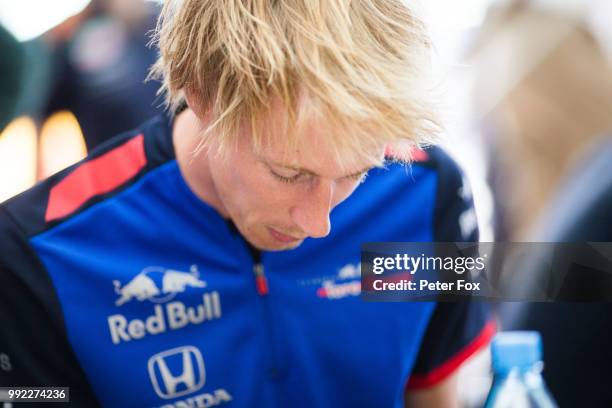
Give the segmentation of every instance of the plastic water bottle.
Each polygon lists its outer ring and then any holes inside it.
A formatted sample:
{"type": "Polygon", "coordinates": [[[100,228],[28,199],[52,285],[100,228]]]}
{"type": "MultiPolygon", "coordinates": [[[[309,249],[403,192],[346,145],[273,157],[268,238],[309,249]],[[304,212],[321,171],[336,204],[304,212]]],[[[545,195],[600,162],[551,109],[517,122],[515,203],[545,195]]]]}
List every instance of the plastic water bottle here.
{"type": "Polygon", "coordinates": [[[526,331],[500,332],[493,339],[491,347],[494,376],[493,383],[485,404],[484,408],[556,408],[557,406],[546,387],[541,374],[543,368],[542,357],[542,343],[539,333],[526,331]]]}

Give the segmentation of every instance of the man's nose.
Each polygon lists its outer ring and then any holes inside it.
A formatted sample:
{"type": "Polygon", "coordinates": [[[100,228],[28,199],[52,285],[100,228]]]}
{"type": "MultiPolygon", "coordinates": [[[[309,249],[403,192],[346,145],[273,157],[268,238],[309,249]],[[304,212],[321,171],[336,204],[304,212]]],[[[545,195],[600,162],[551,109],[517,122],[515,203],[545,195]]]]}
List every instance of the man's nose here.
{"type": "Polygon", "coordinates": [[[334,192],[334,182],[319,180],[316,184],[309,188],[305,196],[299,203],[291,209],[291,216],[294,222],[309,236],[315,238],[321,238],[326,236],[330,233],[331,227],[329,217],[330,212],[332,208],[332,203],[334,192]]]}

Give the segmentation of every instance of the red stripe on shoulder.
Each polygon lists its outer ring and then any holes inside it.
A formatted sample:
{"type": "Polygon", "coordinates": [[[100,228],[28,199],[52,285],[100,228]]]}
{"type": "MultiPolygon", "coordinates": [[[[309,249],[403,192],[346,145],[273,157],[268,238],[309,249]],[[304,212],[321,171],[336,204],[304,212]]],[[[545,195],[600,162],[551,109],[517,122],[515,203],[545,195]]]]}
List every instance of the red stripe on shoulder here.
{"type": "Polygon", "coordinates": [[[421,149],[413,149],[411,153],[412,160],[416,162],[425,162],[425,161],[429,160],[429,156],[427,152],[421,149]]]}
{"type": "Polygon", "coordinates": [[[146,158],[144,148],[144,136],[140,134],[121,145],[92,160],[83,163],[51,189],[45,216],[46,223],[66,216],[72,213],[82,206],[88,200],[97,195],[111,191],[136,175],[146,164],[146,158]]]}
{"type": "Polygon", "coordinates": [[[385,157],[392,158],[392,159],[409,163],[410,162],[424,162],[428,160],[429,156],[427,152],[417,147],[406,148],[402,149],[398,149],[391,145],[387,145],[385,148],[385,157]]]}
{"type": "Polygon", "coordinates": [[[415,375],[410,377],[407,384],[407,388],[411,390],[416,390],[431,387],[439,383],[455,371],[464,362],[484,346],[488,344],[496,331],[496,324],[494,320],[489,320],[478,335],[467,345],[452,357],[442,364],[427,374],[423,375],[415,375]]]}

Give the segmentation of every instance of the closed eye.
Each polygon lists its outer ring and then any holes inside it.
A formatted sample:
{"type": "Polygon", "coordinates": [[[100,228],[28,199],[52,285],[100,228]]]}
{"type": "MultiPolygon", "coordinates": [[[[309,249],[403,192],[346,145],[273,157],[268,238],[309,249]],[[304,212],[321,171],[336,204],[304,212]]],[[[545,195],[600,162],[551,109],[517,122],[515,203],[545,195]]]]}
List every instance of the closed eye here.
{"type": "Polygon", "coordinates": [[[277,173],[270,169],[270,173],[278,180],[284,183],[291,184],[297,183],[298,182],[303,178],[303,174],[299,173],[293,176],[289,177],[284,176],[277,173]]]}
{"type": "MultiPolygon", "coordinates": [[[[300,172],[292,176],[285,176],[278,173],[271,168],[269,166],[268,168],[273,177],[282,182],[288,184],[294,184],[312,177],[312,174],[304,173],[300,172]]],[[[344,178],[338,179],[341,181],[349,181],[353,182],[357,181],[361,183],[366,179],[369,169],[363,171],[343,177],[344,178]]]]}

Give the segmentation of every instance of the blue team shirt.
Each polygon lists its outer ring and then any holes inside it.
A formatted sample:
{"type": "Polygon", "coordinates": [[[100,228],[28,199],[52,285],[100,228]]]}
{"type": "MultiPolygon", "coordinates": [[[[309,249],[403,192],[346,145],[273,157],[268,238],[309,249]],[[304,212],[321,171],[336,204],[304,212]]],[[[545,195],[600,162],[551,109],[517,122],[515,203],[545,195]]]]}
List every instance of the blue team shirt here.
{"type": "MultiPolygon", "coordinates": [[[[364,183],[331,213],[332,232],[323,239],[307,239],[298,249],[281,252],[254,252],[237,230],[190,190],[181,174],[172,149],[171,122],[162,116],[100,148],[84,161],[0,207],[0,239],[7,243],[9,233],[19,236],[3,247],[12,252],[18,240],[23,255],[35,268],[23,261],[9,260],[3,248],[1,265],[14,280],[28,281],[39,275],[45,283],[24,295],[34,303],[42,301],[53,326],[49,335],[66,341],[58,354],[65,353],[64,364],[73,368],[57,381],[76,381],[75,389],[105,407],[316,406],[403,407],[403,398],[412,376],[417,384],[433,384],[453,371],[469,350],[484,343],[490,331],[482,308],[471,305],[440,306],[432,302],[372,303],[360,300],[360,243],[395,241],[474,240],[477,232],[459,223],[462,215],[473,210],[462,189],[461,174],[438,148],[423,153],[428,159],[410,166],[390,162],[386,168],[372,170],[364,183]]],[[[7,341],[5,347],[14,360],[24,359],[23,350],[7,341]]],[[[2,381],[36,379],[36,374],[25,370],[2,381]]],[[[19,324],[0,314],[26,338],[27,315],[19,324]]],[[[52,371],[52,361],[38,363],[52,371]]],[[[7,277],[5,288],[18,286],[7,277]]],[[[53,374],[40,380],[54,383],[53,374]]]]}

